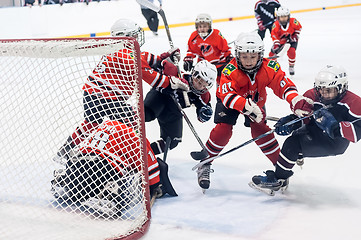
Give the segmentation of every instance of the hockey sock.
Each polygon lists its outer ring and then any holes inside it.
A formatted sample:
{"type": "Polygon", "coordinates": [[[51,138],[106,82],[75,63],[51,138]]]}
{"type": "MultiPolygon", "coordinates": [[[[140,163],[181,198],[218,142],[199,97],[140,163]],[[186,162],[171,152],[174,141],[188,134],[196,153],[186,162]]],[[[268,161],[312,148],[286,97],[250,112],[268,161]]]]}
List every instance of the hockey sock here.
{"type": "Polygon", "coordinates": [[[292,47],[290,47],[287,53],[289,60],[288,58],[289,64],[290,66],[294,66],[295,65],[296,57],[296,49],[292,47]]]}
{"type": "MultiPolygon", "coordinates": [[[[256,141],[256,143],[263,153],[268,157],[271,162],[275,165],[278,159],[280,148],[278,142],[275,137],[273,133],[272,133],[256,141]]],[[[251,123],[251,129],[252,137],[254,138],[271,130],[267,125],[263,122],[259,124],[252,122],[251,123]]]]}
{"type": "Polygon", "coordinates": [[[98,123],[94,122],[92,123],[85,120],[84,121],[81,125],[77,127],[75,131],[72,135],[73,142],[76,146],[77,145],[85,139],[98,125],[98,123]]]}
{"type": "Polygon", "coordinates": [[[210,134],[210,136],[206,144],[206,148],[210,157],[218,155],[228,143],[232,135],[233,125],[224,123],[218,123],[213,129],[210,134]]]}

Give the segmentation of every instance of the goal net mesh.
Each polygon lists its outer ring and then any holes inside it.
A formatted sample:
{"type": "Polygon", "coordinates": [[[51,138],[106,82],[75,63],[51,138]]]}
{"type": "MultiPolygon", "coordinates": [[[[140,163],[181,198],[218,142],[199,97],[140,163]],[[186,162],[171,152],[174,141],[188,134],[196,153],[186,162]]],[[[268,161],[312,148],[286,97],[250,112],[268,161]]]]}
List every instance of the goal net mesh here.
{"type": "Polygon", "coordinates": [[[0,40],[0,94],[1,108],[0,127],[1,131],[0,166],[0,239],[127,239],[134,238],[148,228],[150,218],[145,147],[142,93],[140,63],[140,52],[138,43],[133,38],[94,38],[90,39],[4,40],[0,40]]]}

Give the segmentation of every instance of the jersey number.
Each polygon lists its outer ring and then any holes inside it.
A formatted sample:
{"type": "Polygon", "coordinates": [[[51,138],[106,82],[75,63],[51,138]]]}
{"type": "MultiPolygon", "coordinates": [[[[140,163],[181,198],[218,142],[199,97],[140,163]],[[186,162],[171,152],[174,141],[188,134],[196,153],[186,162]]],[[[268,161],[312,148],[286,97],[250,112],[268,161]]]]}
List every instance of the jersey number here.
{"type": "Polygon", "coordinates": [[[104,132],[97,132],[91,141],[90,144],[91,147],[99,149],[99,150],[103,150],[109,139],[109,134],[108,134],[104,132]]]}

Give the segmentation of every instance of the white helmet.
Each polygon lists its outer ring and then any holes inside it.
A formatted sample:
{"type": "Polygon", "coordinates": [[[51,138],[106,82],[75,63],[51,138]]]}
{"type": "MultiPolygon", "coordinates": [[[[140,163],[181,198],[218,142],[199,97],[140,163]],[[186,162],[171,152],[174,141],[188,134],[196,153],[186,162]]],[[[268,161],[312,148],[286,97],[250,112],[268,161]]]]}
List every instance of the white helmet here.
{"type": "Polygon", "coordinates": [[[264,44],[262,40],[259,35],[255,32],[252,32],[248,33],[241,33],[237,38],[235,41],[235,52],[237,63],[239,68],[245,72],[249,73],[253,73],[257,71],[261,65],[263,60],[264,50],[264,44]],[[245,69],[242,65],[240,59],[240,53],[259,53],[259,59],[256,66],[252,69],[245,69]]]}
{"type": "Polygon", "coordinates": [[[111,28],[111,35],[114,37],[123,37],[121,36],[127,37],[131,37],[135,38],[138,42],[141,47],[145,42],[144,34],[144,30],[136,23],[130,20],[126,19],[120,19],[115,22],[111,28]]]}
{"type": "Polygon", "coordinates": [[[319,72],[316,76],[315,79],[314,87],[316,91],[316,93],[322,103],[327,104],[333,103],[339,101],[345,94],[348,88],[348,83],[346,70],[341,66],[336,66],[328,65],[320,71],[319,72]],[[329,101],[324,100],[318,91],[322,88],[337,88],[338,93],[337,97],[329,101]]]}
{"type": "Polygon", "coordinates": [[[213,86],[215,81],[216,81],[217,75],[217,67],[206,60],[202,60],[196,64],[192,72],[192,77],[189,83],[192,92],[199,94],[202,94],[206,92],[213,86]],[[201,90],[195,89],[193,81],[198,77],[202,78],[204,81],[208,83],[208,85],[205,89],[201,90]]]}
{"type": "Polygon", "coordinates": [[[282,24],[280,25],[285,25],[289,22],[290,18],[290,10],[288,8],[284,7],[282,7],[282,6],[278,8],[275,13],[276,13],[276,14],[278,21],[282,24]],[[279,17],[283,17],[281,16],[286,16],[288,17],[286,22],[281,22],[279,18],[279,17]]]}
{"type": "Polygon", "coordinates": [[[201,13],[203,14],[199,14],[196,18],[195,23],[195,28],[197,29],[199,23],[208,23],[209,25],[209,29],[208,33],[199,33],[199,34],[202,38],[205,37],[211,32],[212,28],[212,19],[210,15],[205,13],[201,13]]]}

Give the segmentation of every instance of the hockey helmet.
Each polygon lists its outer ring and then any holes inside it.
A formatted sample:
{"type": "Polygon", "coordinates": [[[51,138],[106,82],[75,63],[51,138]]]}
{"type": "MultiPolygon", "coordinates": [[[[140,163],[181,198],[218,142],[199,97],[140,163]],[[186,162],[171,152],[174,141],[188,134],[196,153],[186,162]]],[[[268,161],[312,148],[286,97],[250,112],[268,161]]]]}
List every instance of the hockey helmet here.
{"type": "Polygon", "coordinates": [[[111,28],[111,35],[114,37],[131,37],[135,38],[138,42],[141,47],[145,42],[144,31],[144,30],[136,23],[131,20],[127,19],[120,19],[115,22],[111,28]]]}
{"type": "Polygon", "coordinates": [[[275,13],[276,13],[277,19],[280,23],[281,25],[285,25],[289,22],[290,18],[290,10],[288,8],[284,7],[283,8],[282,6],[278,8],[275,13]],[[285,21],[281,21],[280,18],[281,17],[287,17],[287,20],[285,21]]]}
{"type": "Polygon", "coordinates": [[[212,19],[210,15],[205,13],[201,13],[203,14],[199,14],[196,18],[195,23],[195,28],[198,29],[198,25],[201,23],[208,23],[209,25],[209,30],[205,33],[200,33],[198,32],[201,37],[203,38],[207,36],[211,32],[212,28],[212,19]]]}
{"type": "Polygon", "coordinates": [[[264,44],[262,40],[259,35],[255,32],[252,32],[248,33],[241,33],[237,38],[235,41],[235,53],[238,66],[241,70],[247,73],[255,73],[260,67],[262,63],[264,54],[264,44]],[[241,53],[259,53],[259,58],[257,62],[256,66],[251,69],[246,69],[242,64],[240,58],[241,53]]]}
{"type": "Polygon", "coordinates": [[[193,92],[200,95],[206,92],[213,86],[215,81],[216,81],[217,75],[217,67],[206,60],[202,60],[196,64],[192,72],[192,76],[190,81],[189,84],[192,91],[193,92]]]}
{"type": "Polygon", "coordinates": [[[346,70],[341,66],[337,66],[327,65],[327,66],[319,71],[315,78],[314,88],[316,93],[316,94],[322,103],[327,104],[331,104],[337,102],[345,95],[348,88],[348,82],[346,70]],[[322,96],[320,92],[322,88],[336,88],[337,93],[336,97],[335,97],[331,99],[326,99],[322,96]]]}

